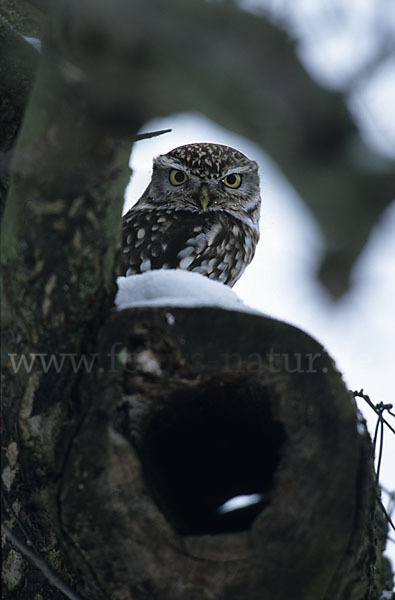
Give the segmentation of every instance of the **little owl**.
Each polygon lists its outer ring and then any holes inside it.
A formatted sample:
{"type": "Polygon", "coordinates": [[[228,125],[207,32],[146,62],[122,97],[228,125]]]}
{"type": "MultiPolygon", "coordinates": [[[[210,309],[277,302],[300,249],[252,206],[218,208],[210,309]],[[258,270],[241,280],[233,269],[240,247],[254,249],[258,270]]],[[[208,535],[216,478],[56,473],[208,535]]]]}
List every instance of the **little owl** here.
{"type": "Polygon", "coordinates": [[[141,198],[123,217],[122,249],[122,275],[129,275],[141,273],[150,270],[179,268],[197,272],[224,283],[233,286],[253,257],[259,237],[260,196],[257,164],[235,149],[222,145],[207,143],[195,143],[176,148],[154,160],[152,178],[141,198]]]}

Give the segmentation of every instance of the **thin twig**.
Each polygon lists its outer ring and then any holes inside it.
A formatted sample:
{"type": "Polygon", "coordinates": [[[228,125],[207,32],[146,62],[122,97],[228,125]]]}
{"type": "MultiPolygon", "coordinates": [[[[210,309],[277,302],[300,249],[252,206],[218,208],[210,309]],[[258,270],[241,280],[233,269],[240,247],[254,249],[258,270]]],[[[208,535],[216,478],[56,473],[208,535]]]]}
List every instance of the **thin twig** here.
{"type": "MultiPolygon", "coordinates": [[[[367,403],[377,415],[379,413],[376,407],[371,400],[369,396],[363,393],[363,389],[359,390],[361,391],[355,391],[351,392],[354,396],[355,397],[359,397],[365,400],[367,403]]],[[[386,421],[384,417],[382,417],[382,420],[385,425],[395,434],[395,429],[386,421]]],[[[390,409],[392,408],[392,405],[388,404],[389,405],[383,405],[388,412],[393,416],[394,416],[390,409]]]]}
{"type": "Polygon", "coordinates": [[[37,554],[39,552],[33,541],[29,535],[13,509],[10,505],[6,496],[2,490],[1,495],[5,510],[9,513],[10,516],[14,519],[17,526],[27,541],[37,554]]]}
{"type": "Polygon", "coordinates": [[[380,417],[377,422],[380,423],[380,442],[378,459],[376,473],[376,483],[380,482],[379,481],[379,478],[381,466],[383,450],[384,432],[384,428],[383,421],[380,417]]]}
{"type": "Polygon", "coordinates": [[[374,456],[376,459],[376,449],[378,432],[379,428],[379,424],[383,422],[380,420],[382,419],[378,418],[376,423],[374,435],[373,440],[374,456]]]}
{"type": "Polygon", "coordinates": [[[378,501],[381,507],[388,522],[392,529],[395,531],[395,526],[391,518],[383,504],[380,498],[378,498],[378,501]]]}
{"type": "Polygon", "coordinates": [[[160,130],[152,132],[143,133],[135,135],[134,141],[140,141],[146,139],[148,139],[159,136],[172,131],[172,129],[163,129],[165,130],[160,130]]]}
{"type": "Polygon", "coordinates": [[[83,600],[83,598],[75,593],[44,560],[17,538],[8,526],[2,523],[1,528],[4,533],[13,545],[28,558],[32,561],[54,587],[61,591],[70,600],[83,600]]]}
{"type": "MultiPolygon", "coordinates": [[[[367,394],[364,394],[363,389],[359,391],[353,391],[354,398],[359,397],[363,399],[370,407],[374,411],[378,418],[376,423],[373,441],[374,455],[376,457],[376,448],[378,435],[380,435],[379,449],[376,473],[376,483],[379,484],[379,478],[383,453],[384,431],[384,424],[395,434],[395,429],[387,422],[383,416],[384,411],[387,411],[393,418],[395,415],[392,411],[393,405],[391,404],[384,404],[381,402],[375,405],[367,394]]],[[[395,497],[395,492],[389,492],[385,490],[390,496],[389,510],[387,511],[380,497],[376,498],[391,528],[395,531],[395,527],[391,517],[392,508],[391,503],[395,497]]]]}

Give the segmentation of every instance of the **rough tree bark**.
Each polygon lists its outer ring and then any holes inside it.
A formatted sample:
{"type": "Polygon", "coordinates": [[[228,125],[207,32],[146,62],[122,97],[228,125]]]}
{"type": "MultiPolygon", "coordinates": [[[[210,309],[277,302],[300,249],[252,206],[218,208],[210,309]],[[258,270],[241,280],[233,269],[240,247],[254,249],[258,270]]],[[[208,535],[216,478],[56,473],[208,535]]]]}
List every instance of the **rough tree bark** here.
{"type": "MultiPolygon", "coordinates": [[[[159,60],[146,40],[146,30],[169,42],[176,9],[189,16],[229,14],[199,3],[170,3],[157,26],[159,6],[147,14],[143,30],[137,16],[140,3],[57,2],[51,14],[45,47],[13,159],[12,178],[2,224],[2,259],[4,356],[3,453],[2,481],[5,495],[6,523],[18,538],[31,544],[80,596],[87,599],[212,598],[376,599],[389,580],[388,566],[381,555],[386,532],[378,506],[370,443],[366,432],[358,433],[355,405],[323,348],[301,331],[270,319],[215,309],[140,309],[111,314],[123,192],[128,179],[128,144],[148,117],[182,107],[195,90],[191,72],[178,101],[165,93],[188,65],[159,70],[159,60]],[[256,508],[226,517],[215,511],[230,495],[259,492],[263,500],[256,508]]],[[[65,596],[5,537],[4,598],[56,600],[65,596]]],[[[215,112],[223,114],[223,90],[209,100],[215,112]]]]}
{"type": "Polygon", "coordinates": [[[60,521],[72,562],[81,564],[86,578],[90,570],[105,598],[217,599],[336,600],[377,598],[389,574],[381,555],[386,530],[378,504],[369,436],[357,432],[355,403],[323,348],[300,330],[269,318],[217,309],[128,309],[110,317],[101,334],[97,381],[85,380],[82,389],[89,407],[81,427],[72,440],[60,483],[59,508],[60,521]],[[232,496],[262,493],[262,501],[250,508],[223,515],[217,509],[232,496]]]}

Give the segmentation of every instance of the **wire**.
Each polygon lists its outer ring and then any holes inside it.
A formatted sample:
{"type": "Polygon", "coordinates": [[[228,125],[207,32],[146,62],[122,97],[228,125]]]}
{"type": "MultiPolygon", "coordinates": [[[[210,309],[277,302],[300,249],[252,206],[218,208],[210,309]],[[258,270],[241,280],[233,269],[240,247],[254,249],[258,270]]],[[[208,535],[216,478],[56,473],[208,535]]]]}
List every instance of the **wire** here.
{"type": "Polygon", "coordinates": [[[83,598],[75,593],[58,575],[42,558],[16,537],[10,528],[4,523],[2,523],[1,528],[4,533],[11,543],[23,554],[32,561],[54,587],[61,591],[70,600],[83,600],[83,598]]]}

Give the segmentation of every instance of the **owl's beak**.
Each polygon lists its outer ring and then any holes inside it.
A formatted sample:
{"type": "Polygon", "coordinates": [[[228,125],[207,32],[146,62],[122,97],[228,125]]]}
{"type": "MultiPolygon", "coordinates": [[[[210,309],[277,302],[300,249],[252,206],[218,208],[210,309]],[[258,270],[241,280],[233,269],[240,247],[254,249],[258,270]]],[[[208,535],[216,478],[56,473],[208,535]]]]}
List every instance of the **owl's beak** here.
{"type": "Polygon", "coordinates": [[[206,209],[210,201],[210,198],[207,185],[203,184],[201,187],[199,194],[199,200],[200,204],[204,211],[206,209]]]}

